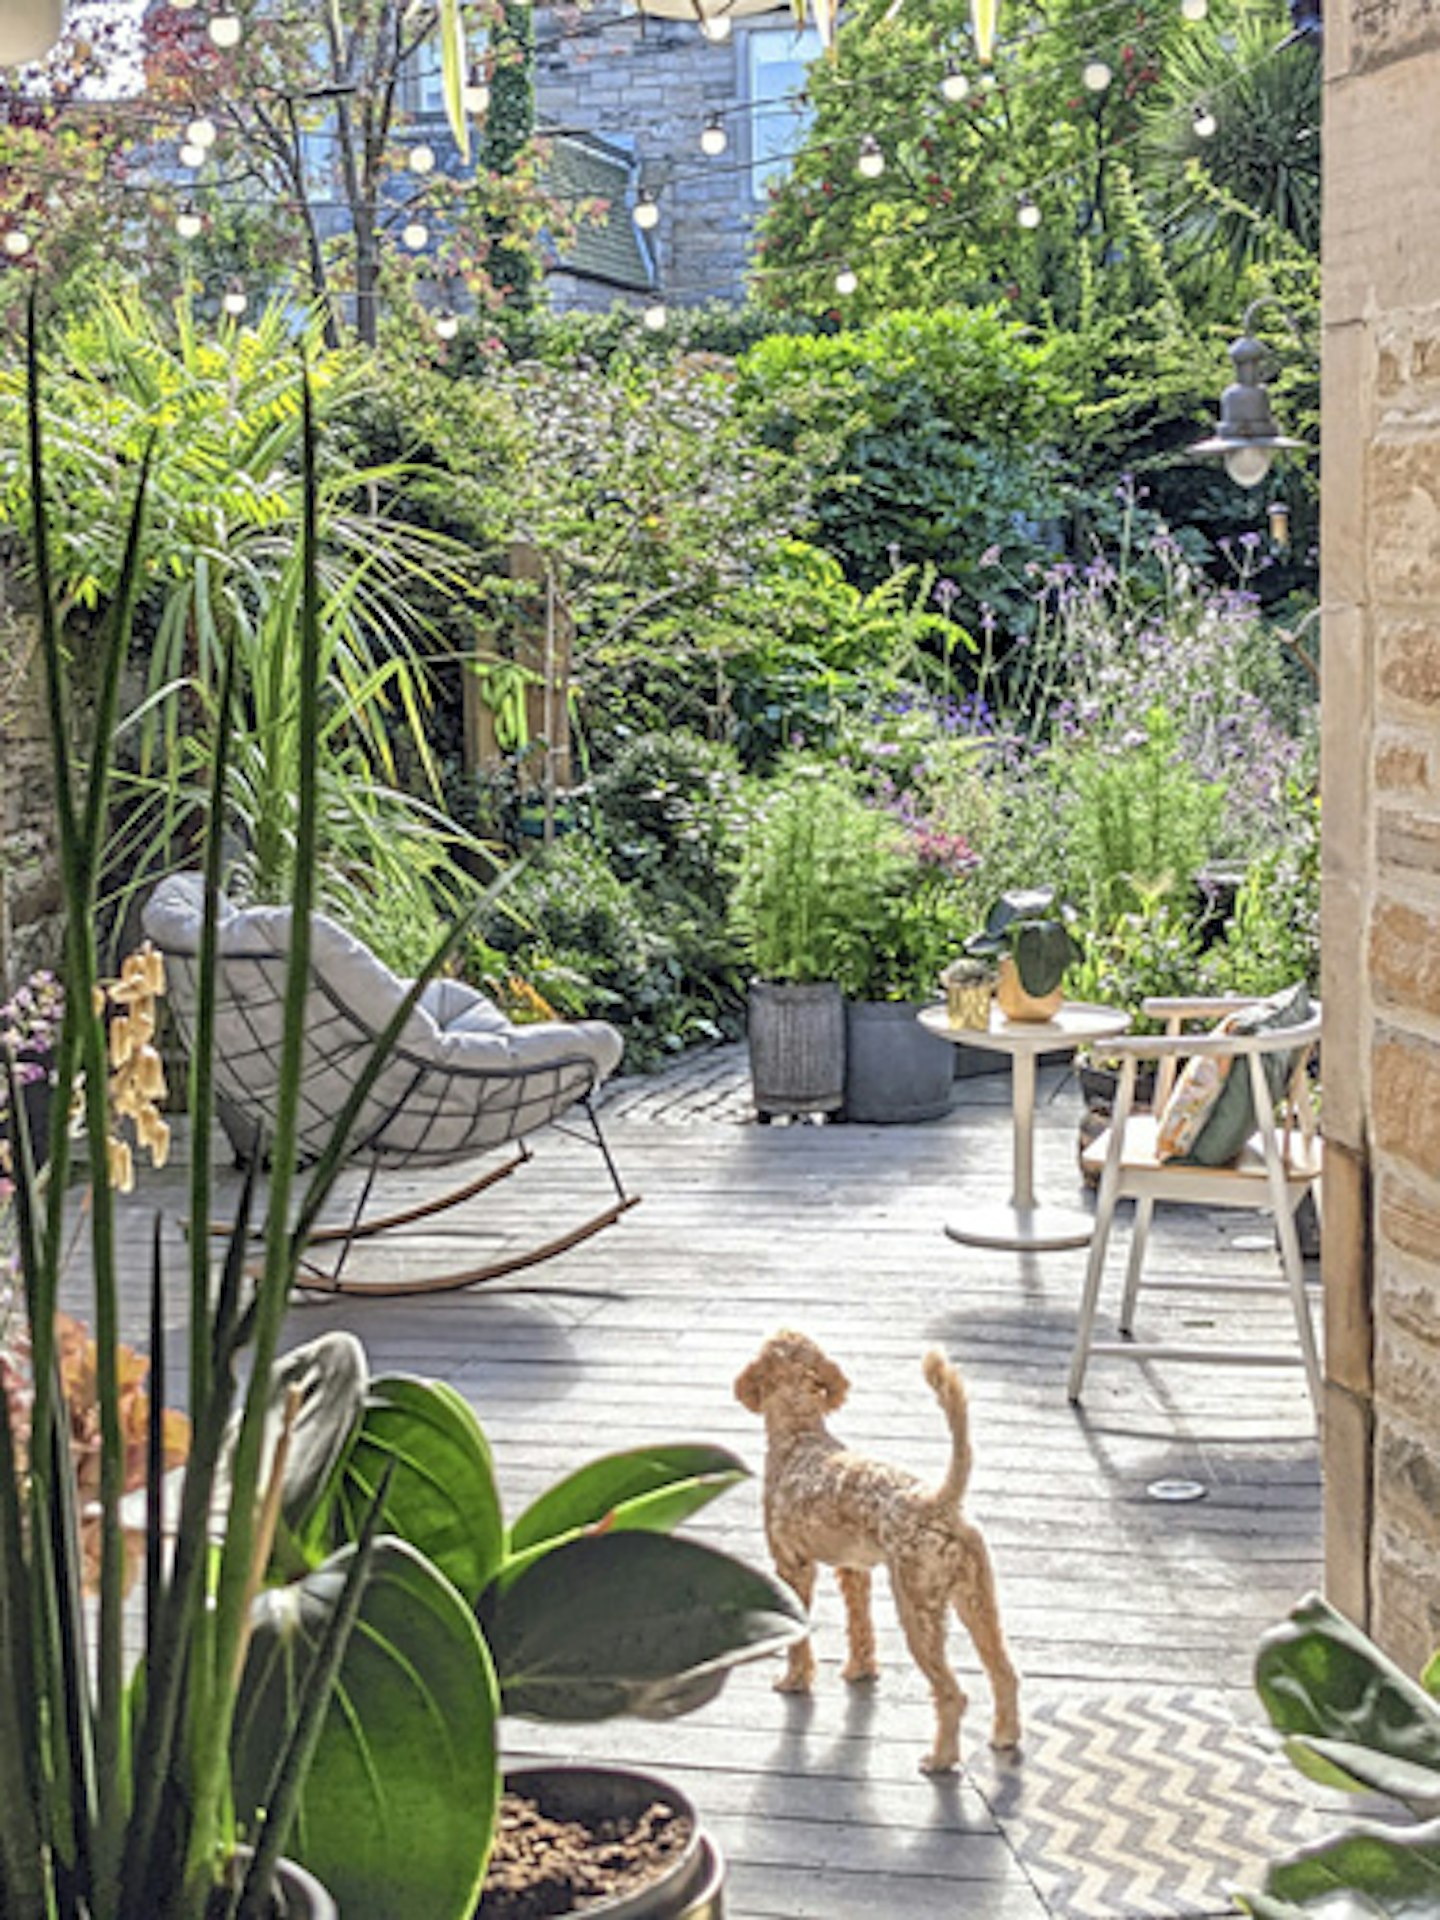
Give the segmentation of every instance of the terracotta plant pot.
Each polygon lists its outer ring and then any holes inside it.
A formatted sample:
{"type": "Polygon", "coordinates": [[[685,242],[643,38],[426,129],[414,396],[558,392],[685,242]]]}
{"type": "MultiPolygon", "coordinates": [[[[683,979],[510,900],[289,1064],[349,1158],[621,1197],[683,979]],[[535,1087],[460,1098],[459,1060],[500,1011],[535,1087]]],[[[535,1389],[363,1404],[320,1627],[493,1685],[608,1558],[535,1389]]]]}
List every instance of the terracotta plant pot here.
{"type": "Polygon", "coordinates": [[[1001,958],[996,988],[996,1000],[1001,1012],[1009,1020],[1039,1022],[1052,1019],[1064,1002],[1063,986],[1042,998],[1031,996],[1023,986],[1013,957],[1007,954],[1001,958]]]}
{"type": "MultiPolygon", "coordinates": [[[[516,1770],[506,1774],[505,1791],[534,1802],[543,1816],[558,1822],[576,1822],[587,1827],[610,1820],[641,1817],[656,1801],[674,1810],[690,1822],[690,1841],[647,1884],[569,1909],[537,1904],[535,1913],[555,1914],[558,1920],[571,1911],[587,1920],[723,1920],[724,1863],[717,1848],[701,1828],[692,1802],[671,1784],[648,1774],[610,1767],[555,1765],[516,1770]]],[[[488,1912],[487,1900],[482,1900],[480,1914],[488,1912]]],[[[606,1841],[605,1851],[613,1851],[614,1841],[606,1841]]]]}

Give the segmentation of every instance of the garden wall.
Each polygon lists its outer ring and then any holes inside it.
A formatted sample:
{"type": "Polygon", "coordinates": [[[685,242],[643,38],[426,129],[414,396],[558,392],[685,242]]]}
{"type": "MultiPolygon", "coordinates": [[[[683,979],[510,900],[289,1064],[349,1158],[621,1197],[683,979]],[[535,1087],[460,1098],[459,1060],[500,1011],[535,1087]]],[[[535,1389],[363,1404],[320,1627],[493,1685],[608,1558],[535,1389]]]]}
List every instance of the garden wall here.
{"type": "Polygon", "coordinates": [[[1324,681],[1324,904],[1327,1368],[1327,1576],[1332,1597],[1412,1668],[1440,1642],[1440,889],[1440,250],[1440,13],[1430,0],[1345,0],[1326,11],[1323,447],[1324,681]]]}
{"type": "Polygon", "coordinates": [[[30,969],[55,964],[61,938],[60,901],[50,763],[33,630],[0,607],[0,999],[30,969]]]}

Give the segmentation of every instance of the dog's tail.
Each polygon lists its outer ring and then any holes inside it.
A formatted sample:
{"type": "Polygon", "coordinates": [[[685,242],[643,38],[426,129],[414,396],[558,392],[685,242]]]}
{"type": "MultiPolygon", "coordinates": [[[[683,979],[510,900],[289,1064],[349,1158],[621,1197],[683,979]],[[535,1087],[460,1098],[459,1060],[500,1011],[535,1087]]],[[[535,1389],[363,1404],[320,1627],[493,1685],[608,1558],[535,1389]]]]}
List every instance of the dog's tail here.
{"type": "Polygon", "coordinates": [[[972,1456],[969,1438],[968,1400],[959,1372],[939,1350],[932,1350],[925,1357],[923,1367],[925,1377],[940,1403],[950,1428],[952,1440],[952,1457],[949,1469],[935,1496],[939,1503],[958,1505],[965,1492],[971,1472],[972,1456]]]}

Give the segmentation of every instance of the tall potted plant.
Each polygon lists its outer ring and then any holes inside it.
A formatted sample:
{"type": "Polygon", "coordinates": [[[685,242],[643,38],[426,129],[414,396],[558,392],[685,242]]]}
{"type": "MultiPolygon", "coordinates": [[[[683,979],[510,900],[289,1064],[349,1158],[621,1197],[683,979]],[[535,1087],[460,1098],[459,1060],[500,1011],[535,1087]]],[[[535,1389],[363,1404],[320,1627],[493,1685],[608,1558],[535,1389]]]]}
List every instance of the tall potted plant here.
{"type": "Polygon", "coordinates": [[[749,830],[732,905],[733,925],[754,973],[749,990],[747,1029],[756,1112],[763,1122],[776,1114],[835,1113],[843,1106],[845,1091],[845,1021],[840,979],[847,950],[876,913],[873,868],[890,838],[890,822],[865,805],[845,782],[818,769],[802,768],[778,782],[749,830]]]}

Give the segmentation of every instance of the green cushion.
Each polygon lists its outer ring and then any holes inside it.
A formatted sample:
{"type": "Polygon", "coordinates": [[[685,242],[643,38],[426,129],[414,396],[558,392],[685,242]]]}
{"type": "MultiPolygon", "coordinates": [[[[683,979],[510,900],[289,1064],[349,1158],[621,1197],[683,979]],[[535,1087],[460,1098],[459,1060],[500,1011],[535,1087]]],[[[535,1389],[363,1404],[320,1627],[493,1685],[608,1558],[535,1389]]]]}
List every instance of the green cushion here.
{"type": "MultiPolygon", "coordinates": [[[[1243,1058],[1234,1062],[1205,1124],[1193,1144],[1188,1158],[1195,1164],[1216,1167],[1235,1161],[1257,1126],[1249,1065],[1243,1058]]],[[[1311,1016],[1311,1002],[1307,986],[1302,982],[1231,1018],[1230,1031],[1239,1034],[1252,1034],[1301,1025],[1311,1016]]],[[[1294,1069],[1294,1054],[1277,1052],[1263,1056],[1262,1062],[1272,1102],[1278,1102],[1294,1069]]]]}

